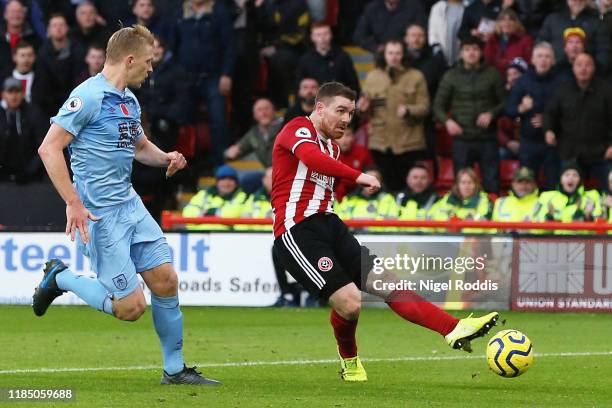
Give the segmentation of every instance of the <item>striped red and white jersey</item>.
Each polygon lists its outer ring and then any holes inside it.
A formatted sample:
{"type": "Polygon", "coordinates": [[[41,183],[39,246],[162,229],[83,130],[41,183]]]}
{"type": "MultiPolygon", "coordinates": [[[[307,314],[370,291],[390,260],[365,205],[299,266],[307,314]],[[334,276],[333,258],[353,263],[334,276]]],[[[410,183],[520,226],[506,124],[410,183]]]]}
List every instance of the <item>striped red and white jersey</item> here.
{"type": "Polygon", "coordinates": [[[271,198],[274,217],[274,236],[278,237],[293,226],[310,216],[319,213],[333,213],[334,189],[335,178],[314,169],[314,165],[308,166],[296,155],[296,149],[302,145],[302,154],[307,151],[310,158],[319,155],[318,151],[312,151],[314,145],[322,153],[334,160],[338,161],[340,154],[339,145],[330,139],[326,139],[318,134],[309,118],[305,117],[297,117],[286,124],[276,137],[272,155],[273,174],[271,198]]]}

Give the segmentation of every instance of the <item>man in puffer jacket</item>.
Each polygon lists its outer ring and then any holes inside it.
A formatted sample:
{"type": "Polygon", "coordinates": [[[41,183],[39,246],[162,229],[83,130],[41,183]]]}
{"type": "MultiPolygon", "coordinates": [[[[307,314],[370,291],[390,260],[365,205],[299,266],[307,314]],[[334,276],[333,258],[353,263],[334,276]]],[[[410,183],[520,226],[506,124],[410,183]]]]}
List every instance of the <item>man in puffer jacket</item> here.
{"type": "Polygon", "coordinates": [[[435,118],[445,124],[447,132],[453,137],[453,158],[455,174],[461,169],[472,165],[475,159],[479,160],[485,191],[497,193],[499,189],[499,161],[498,144],[496,136],[496,119],[502,113],[505,101],[505,89],[498,71],[482,62],[482,42],[474,36],[462,40],[459,63],[445,74],[439,86],[433,106],[435,118]]]}

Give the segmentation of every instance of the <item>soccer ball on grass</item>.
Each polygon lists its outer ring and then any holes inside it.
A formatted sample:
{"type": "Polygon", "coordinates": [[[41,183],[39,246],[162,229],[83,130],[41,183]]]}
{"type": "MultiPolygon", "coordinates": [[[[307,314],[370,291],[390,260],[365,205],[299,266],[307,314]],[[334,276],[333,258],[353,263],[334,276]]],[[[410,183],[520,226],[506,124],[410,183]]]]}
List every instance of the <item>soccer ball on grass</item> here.
{"type": "Polygon", "coordinates": [[[533,349],[532,344],[528,337],[519,331],[511,329],[507,330],[503,330],[499,332],[489,340],[486,353],[488,366],[491,370],[497,374],[504,377],[516,377],[521,375],[527,371],[533,364],[533,349]]]}

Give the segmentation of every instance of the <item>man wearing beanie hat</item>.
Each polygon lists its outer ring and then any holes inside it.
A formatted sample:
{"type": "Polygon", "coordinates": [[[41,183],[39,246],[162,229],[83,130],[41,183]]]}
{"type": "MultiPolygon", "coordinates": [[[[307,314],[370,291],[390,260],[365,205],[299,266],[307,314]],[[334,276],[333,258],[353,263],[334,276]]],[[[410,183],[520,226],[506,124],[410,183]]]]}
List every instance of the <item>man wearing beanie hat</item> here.
{"type": "Polygon", "coordinates": [[[524,59],[520,57],[515,57],[506,67],[505,73],[506,75],[506,89],[510,90],[516,80],[521,76],[527,72],[528,68],[528,64],[524,59]]]}
{"type": "Polygon", "coordinates": [[[580,54],[575,60],[573,68],[575,81],[566,83],[557,89],[546,108],[543,124],[546,142],[550,145],[555,146],[562,161],[575,160],[587,174],[597,178],[603,191],[607,191],[607,178],[612,158],[612,86],[602,79],[594,76],[595,66],[592,56],[585,54],[580,54]]]}
{"type": "MultiPolygon", "coordinates": [[[[238,173],[234,168],[228,165],[223,165],[218,168],[215,174],[215,185],[199,191],[184,208],[182,214],[185,217],[215,216],[229,218],[240,217],[242,206],[248,197],[246,193],[241,190],[238,181],[238,173]]],[[[199,229],[204,230],[225,230],[230,228],[226,226],[217,224],[196,224],[187,226],[187,228],[193,230],[199,229]]]]}
{"type": "Polygon", "coordinates": [[[510,222],[517,221],[530,221],[535,219],[539,192],[535,180],[533,171],[526,167],[521,167],[515,172],[512,183],[512,187],[507,196],[498,198],[495,203],[492,219],[495,221],[506,221],[510,222]]]}
{"type": "MultiPolygon", "coordinates": [[[[602,216],[601,197],[597,190],[585,190],[582,179],[581,168],[576,161],[570,160],[563,163],[558,186],[556,190],[548,191],[542,193],[538,201],[537,210],[536,208],[538,221],[560,221],[564,222],[581,221],[592,221],[602,216]]],[[[576,233],[580,231],[555,231],[555,234],[561,234],[576,233]]]]}
{"type": "MultiPolygon", "coordinates": [[[[563,55],[564,46],[566,42],[565,34],[565,30],[569,28],[580,28],[584,32],[586,40],[586,47],[585,51],[594,56],[599,71],[605,72],[609,64],[610,39],[606,28],[600,19],[598,11],[588,6],[588,0],[567,0],[567,7],[561,10],[551,14],[545,19],[538,37],[536,41],[546,41],[552,44],[556,55],[559,56],[563,55]]],[[[571,32],[571,36],[576,34],[571,32]]]]}

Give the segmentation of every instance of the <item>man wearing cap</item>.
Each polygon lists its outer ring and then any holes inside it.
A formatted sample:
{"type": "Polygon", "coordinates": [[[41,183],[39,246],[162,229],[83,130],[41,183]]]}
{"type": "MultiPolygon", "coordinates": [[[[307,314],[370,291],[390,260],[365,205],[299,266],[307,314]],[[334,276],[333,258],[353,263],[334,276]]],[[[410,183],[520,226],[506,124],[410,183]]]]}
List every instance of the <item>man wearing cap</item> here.
{"type": "Polygon", "coordinates": [[[496,132],[496,119],[503,111],[505,100],[505,91],[502,80],[497,70],[487,65],[482,60],[482,42],[476,37],[469,37],[462,40],[460,53],[461,59],[457,65],[445,73],[438,88],[433,107],[435,118],[446,125],[446,130],[453,139],[453,159],[455,174],[461,169],[472,165],[475,160],[479,161],[484,187],[487,192],[497,193],[499,189],[499,156],[496,132]]]}
{"type": "Polygon", "coordinates": [[[25,102],[23,94],[21,82],[15,78],[9,77],[3,81],[2,96],[0,103],[0,181],[14,181],[18,183],[25,183],[40,179],[43,173],[42,161],[38,155],[37,150],[45,135],[47,126],[46,121],[41,112],[36,107],[25,102]]]}
{"type": "Polygon", "coordinates": [[[545,135],[546,143],[557,148],[560,158],[563,162],[574,161],[588,174],[598,179],[602,191],[607,191],[607,177],[612,161],[612,86],[606,81],[594,76],[595,64],[591,56],[583,53],[576,58],[573,67],[575,81],[565,83],[556,90],[546,108],[542,127],[545,135]]]}
{"type": "Polygon", "coordinates": [[[538,189],[534,177],[533,171],[526,167],[521,167],[515,172],[512,183],[511,189],[507,196],[498,198],[495,203],[492,220],[497,221],[505,221],[509,222],[528,221],[535,219],[535,213],[538,200],[538,189]]]}
{"type": "Polygon", "coordinates": [[[506,115],[513,119],[520,118],[521,134],[520,142],[514,141],[515,146],[510,146],[517,150],[521,166],[525,166],[530,169],[537,175],[543,167],[546,182],[546,189],[553,189],[558,180],[559,163],[557,154],[554,148],[545,143],[542,122],[544,108],[559,84],[558,78],[555,74],[553,67],[555,60],[553,48],[549,43],[541,42],[534,47],[531,60],[532,65],[527,72],[516,81],[510,92],[506,106],[506,115]]]}
{"type": "Polygon", "coordinates": [[[590,8],[587,0],[567,0],[568,7],[551,14],[545,19],[538,37],[537,41],[546,41],[552,44],[556,55],[559,56],[563,55],[564,41],[564,33],[567,28],[574,27],[578,27],[582,29],[586,38],[586,51],[594,56],[598,70],[603,73],[607,69],[609,62],[610,41],[608,31],[604,24],[600,20],[597,10],[590,8]]]}
{"type": "Polygon", "coordinates": [[[586,46],[586,34],[581,28],[575,27],[565,29],[563,34],[564,40],[564,54],[557,56],[556,60],[555,71],[560,82],[570,82],[574,80],[572,68],[574,61],[578,55],[585,52],[586,46]]]}
{"type": "MultiPolygon", "coordinates": [[[[215,176],[216,180],[215,185],[199,191],[184,208],[182,214],[185,217],[192,217],[213,216],[229,218],[240,217],[242,210],[242,206],[248,197],[240,188],[238,181],[238,174],[236,170],[228,165],[223,165],[217,169],[215,176]]],[[[229,229],[229,227],[218,224],[189,224],[186,229],[197,230],[222,230],[229,229]]]]}

